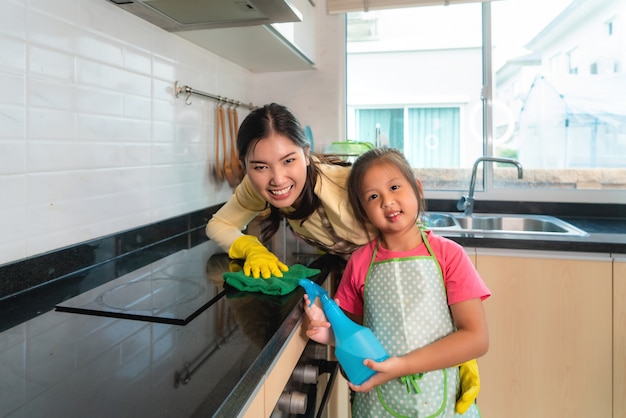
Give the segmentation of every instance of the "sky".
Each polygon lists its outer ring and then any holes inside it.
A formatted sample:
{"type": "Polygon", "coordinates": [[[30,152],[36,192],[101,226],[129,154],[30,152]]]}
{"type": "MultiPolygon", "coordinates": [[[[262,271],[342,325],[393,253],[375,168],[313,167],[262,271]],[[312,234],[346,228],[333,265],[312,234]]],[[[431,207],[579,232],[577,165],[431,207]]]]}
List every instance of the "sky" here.
{"type": "Polygon", "coordinates": [[[563,10],[570,4],[573,0],[500,0],[492,3],[493,39],[497,52],[497,60],[502,61],[529,53],[523,46],[527,43],[556,17],[563,10]]]}

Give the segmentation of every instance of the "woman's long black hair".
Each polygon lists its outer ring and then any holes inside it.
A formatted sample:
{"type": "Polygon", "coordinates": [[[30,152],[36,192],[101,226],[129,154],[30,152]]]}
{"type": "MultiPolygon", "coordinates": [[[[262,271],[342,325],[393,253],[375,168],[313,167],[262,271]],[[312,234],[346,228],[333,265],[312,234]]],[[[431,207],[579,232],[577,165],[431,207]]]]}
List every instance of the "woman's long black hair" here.
{"type": "Polygon", "coordinates": [[[292,140],[297,145],[306,151],[305,155],[309,155],[309,163],[307,167],[307,174],[305,184],[301,194],[297,200],[298,204],[294,211],[289,213],[283,213],[277,208],[268,204],[271,212],[261,221],[261,241],[264,242],[270,239],[278,230],[282,217],[304,221],[316,211],[320,204],[320,200],[314,191],[320,171],[317,164],[324,163],[342,165],[350,164],[334,156],[315,154],[315,160],[309,152],[310,144],[298,119],[284,106],[275,103],[271,103],[255,109],[246,117],[239,128],[237,140],[237,146],[238,154],[243,166],[245,167],[245,158],[250,149],[260,140],[269,136],[273,133],[278,133],[292,140]]]}

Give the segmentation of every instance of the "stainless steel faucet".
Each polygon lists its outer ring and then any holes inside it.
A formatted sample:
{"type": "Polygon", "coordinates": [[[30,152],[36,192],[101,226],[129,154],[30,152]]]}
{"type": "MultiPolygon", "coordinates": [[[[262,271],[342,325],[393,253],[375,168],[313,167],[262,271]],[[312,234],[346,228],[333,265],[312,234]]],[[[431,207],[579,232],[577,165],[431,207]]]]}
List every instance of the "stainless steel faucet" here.
{"type": "Polygon", "coordinates": [[[457,210],[464,210],[464,215],[471,216],[473,212],[474,200],[474,194],[477,170],[478,164],[481,162],[497,162],[515,165],[518,171],[518,179],[523,178],[523,168],[520,162],[514,159],[482,156],[475,161],[473,165],[471,176],[469,192],[469,196],[462,196],[457,203],[457,210]]]}

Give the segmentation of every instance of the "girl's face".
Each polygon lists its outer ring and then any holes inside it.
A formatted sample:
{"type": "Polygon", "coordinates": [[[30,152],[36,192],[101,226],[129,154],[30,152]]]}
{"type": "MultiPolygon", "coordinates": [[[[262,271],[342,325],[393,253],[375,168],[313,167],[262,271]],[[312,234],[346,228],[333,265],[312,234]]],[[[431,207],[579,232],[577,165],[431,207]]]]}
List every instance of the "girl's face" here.
{"type": "Polygon", "coordinates": [[[366,172],[363,178],[360,197],[367,216],[370,221],[383,235],[403,233],[410,230],[414,233],[419,206],[418,200],[411,185],[398,168],[391,164],[373,164],[366,172]]]}
{"type": "Polygon", "coordinates": [[[292,207],[300,195],[305,185],[309,161],[308,154],[309,149],[303,149],[286,136],[280,134],[272,133],[271,135],[260,140],[250,148],[245,158],[246,171],[251,182],[255,188],[267,202],[278,208],[292,207]]]}

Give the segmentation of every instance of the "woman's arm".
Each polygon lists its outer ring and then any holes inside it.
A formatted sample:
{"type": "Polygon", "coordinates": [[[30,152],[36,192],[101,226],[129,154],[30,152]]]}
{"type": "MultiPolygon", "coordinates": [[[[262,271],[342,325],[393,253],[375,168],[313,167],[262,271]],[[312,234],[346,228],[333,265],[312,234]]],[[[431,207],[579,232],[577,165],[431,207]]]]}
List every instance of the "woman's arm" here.
{"type": "Polygon", "coordinates": [[[217,243],[224,251],[228,252],[236,239],[244,235],[242,232],[250,221],[256,216],[257,212],[250,211],[243,208],[237,201],[234,194],[212,217],[207,224],[206,229],[206,233],[209,238],[217,243]]]}
{"type": "Polygon", "coordinates": [[[242,236],[242,232],[247,226],[265,207],[266,203],[252,188],[246,175],[240,185],[236,188],[234,193],[231,197],[213,216],[206,225],[206,233],[209,238],[217,243],[224,251],[228,252],[232,246],[233,242],[242,236]]]}
{"type": "Polygon", "coordinates": [[[284,264],[260,242],[256,236],[243,234],[242,230],[246,228],[249,222],[255,218],[268,204],[257,194],[246,176],[227,203],[218,210],[207,224],[206,229],[207,236],[214,241],[224,250],[228,252],[229,257],[244,260],[243,271],[245,275],[257,278],[261,277],[267,279],[272,276],[283,277],[282,272],[288,271],[288,267],[284,264]]]}

